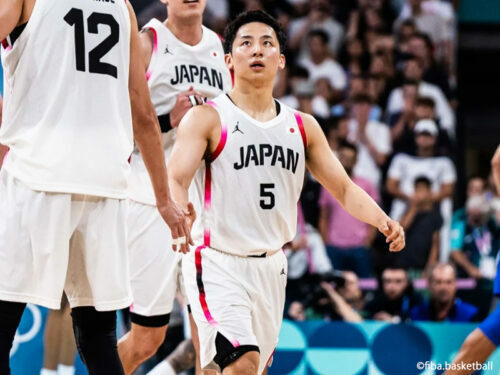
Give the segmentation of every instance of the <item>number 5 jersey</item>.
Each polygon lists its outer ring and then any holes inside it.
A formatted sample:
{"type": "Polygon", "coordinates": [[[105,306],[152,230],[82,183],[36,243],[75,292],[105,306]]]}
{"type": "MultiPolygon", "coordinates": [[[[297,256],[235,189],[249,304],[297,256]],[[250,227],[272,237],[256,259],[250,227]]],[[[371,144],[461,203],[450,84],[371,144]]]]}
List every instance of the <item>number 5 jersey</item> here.
{"type": "Polygon", "coordinates": [[[220,116],[222,127],[221,140],[216,150],[207,160],[204,170],[198,171],[190,189],[190,200],[196,202],[195,206],[203,208],[194,224],[192,232],[196,245],[203,244],[220,251],[240,256],[258,255],[278,250],[295,237],[297,220],[297,204],[304,181],[306,137],[300,115],[290,108],[276,101],[279,112],[275,118],[266,122],[257,121],[235,105],[228,96],[224,94],[207,103],[215,108],[220,116]]]}
{"type": "Polygon", "coordinates": [[[7,39],[2,42],[2,61],[5,72],[5,97],[2,127],[0,129],[0,142],[11,148],[3,166],[8,172],[34,190],[83,194],[125,199],[127,191],[128,160],[133,148],[132,122],[128,87],[130,55],[130,18],[125,0],[94,1],[62,0],[37,0],[28,23],[15,29],[7,39]]]}

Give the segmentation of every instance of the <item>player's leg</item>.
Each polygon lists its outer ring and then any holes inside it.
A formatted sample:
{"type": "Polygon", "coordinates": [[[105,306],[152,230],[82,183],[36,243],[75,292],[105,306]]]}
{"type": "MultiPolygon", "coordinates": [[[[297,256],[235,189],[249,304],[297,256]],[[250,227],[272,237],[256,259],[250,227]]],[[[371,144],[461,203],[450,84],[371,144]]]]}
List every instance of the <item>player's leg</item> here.
{"type": "Polygon", "coordinates": [[[93,307],[76,307],[72,309],[73,327],[78,350],[81,358],[87,368],[90,375],[124,375],[123,368],[118,355],[116,335],[116,311],[98,311],[93,307]]]}
{"type": "Polygon", "coordinates": [[[222,375],[258,375],[258,372],[260,356],[259,352],[255,351],[249,351],[223,369],[222,375]]]}
{"type": "Polygon", "coordinates": [[[58,358],[58,365],[57,369],[58,375],[73,375],[75,371],[74,363],[75,363],[76,350],[76,345],[73,332],[71,313],[71,310],[66,296],[64,294],[63,301],[62,312],[60,320],[61,327],[60,336],[60,346],[58,358]]]}
{"type": "Polygon", "coordinates": [[[166,359],[161,362],[150,371],[147,375],[173,375],[178,374],[191,369],[195,366],[196,356],[195,349],[192,339],[186,339],[179,344],[176,348],[166,359]]]}
{"type": "Polygon", "coordinates": [[[2,255],[0,261],[0,374],[9,374],[9,357],[16,331],[21,319],[26,303],[36,303],[52,309],[59,309],[67,264],[70,196],[66,194],[51,194],[33,191],[2,169],[0,175],[0,247],[2,255]]]}
{"type": "Polygon", "coordinates": [[[126,375],[131,374],[145,361],[153,356],[164,341],[167,328],[167,325],[163,325],[159,327],[150,327],[137,324],[132,322],[131,330],[123,337],[119,340],[119,353],[124,369],[126,375]]]}
{"type": "Polygon", "coordinates": [[[88,370],[90,375],[99,374],[119,375],[124,374],[117,348],[116,329],[116,311],[129,306],[132,301],[128,268],[128,260],[126,236],[126,217],[127,201],[87,196],[73,195],[72,200],[72,222],[75,228],[70,242],[70,254],[65,289],[72,310],[73,328],[79,353],[88,370]]]}
{"type": "Polygon", "coordinates": [[[17,328],[20,322],[26,304],[6,301],[0,301],[0,374],[10,375],[9,356],[12,346],[17,328]]]}
{"type": "Polygon", "coordinates": [[[59,362],[59,354],[61,347],[60,335],[62,328],[60,323],[62,314],[62,310],[49,310],[46,322],[44,334],[44,351],[43,368],[40,375],[56,375],[57,371],[57,366],[59,362]]]}
{"type": "MultiPolygon", "coordinates": [[[[472,332],[466,339],[462,345],[459,352],[453,362],[453,364],[470,363],[480,362],[481,363],[485,362],[488,358],[500,344],[500,304],[490,316],[489,316],[481,323],[479,327],[472,332]]],[[[458,370],[450,370],[445,373],[447,375],[463,375],[472,373],[474,371],[458,370]]]]}

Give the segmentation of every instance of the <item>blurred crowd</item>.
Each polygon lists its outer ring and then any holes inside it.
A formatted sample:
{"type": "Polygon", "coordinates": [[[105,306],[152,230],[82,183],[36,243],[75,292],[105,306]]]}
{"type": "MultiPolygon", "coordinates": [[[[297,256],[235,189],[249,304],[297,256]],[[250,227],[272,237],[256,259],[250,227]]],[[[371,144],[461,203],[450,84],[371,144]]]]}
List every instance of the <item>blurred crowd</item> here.
{"type": "MultiPolygon", "coordinates": [[[[277,77],[274,95],[285,104],[315,116],[322,126],[331,148],[355,183],[359,185],[395,219],[401,222],[407,232],[407,248],[401,253],[392,255],[376,230],[352,218],[312,176],[306,176],[299,211],[297,238],[286,246],[289,263],[286,316],[298,320],[314,318],[354,321],[369,319],[393,321],[417,320],[448,321],[477,321],[487,314],[492,304],[492,287],[500,241],[500,197],[489,175],[469,177],[465,207],[453,207],[457,177],[454,159],[458,152],[455,140],[456,128],[456,90],[457,0],[208,0],[204,23],[221,35],[228,20],[244,10],[263,9],[278,18],[288,34],[287,66],[277,77]]],[[[139,23],[144,23],[154,16],[162,20],[168,15],[161,1],[135,1],[140,8],[139,23]]]]}

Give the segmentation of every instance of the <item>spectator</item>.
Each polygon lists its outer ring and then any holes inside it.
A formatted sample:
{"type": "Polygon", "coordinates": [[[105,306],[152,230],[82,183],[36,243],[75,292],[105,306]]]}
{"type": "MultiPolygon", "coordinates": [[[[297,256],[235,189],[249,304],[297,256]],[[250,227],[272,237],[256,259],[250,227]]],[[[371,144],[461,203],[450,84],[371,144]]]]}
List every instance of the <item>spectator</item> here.
{"type": "Polygon", "coordinates": [[[332,7],[330,0],[310,0],[310,9],[308,15],[291,22],[288,32],[289,38],[289,47],[293,50],[299,51],[300,59],[308,56],[307,39],[306,37],[311,30],[316,29],[320,29],[327,33],[328,37],[328,50],[333,56],[337,55],[344,40],[345,34],[343,26],[332,17],[332,7]]]}
{"type": "Polygon", "coordinates": [[[415,321],[431,321],[440,322],[444,321],[451,322],[466,322],[477,321],[478,309],[472,305],[462,301],[456,297],[457,286],[456,283],[456,272],[453,266],[448,263],[439,263],[432,268],[428,276],[428,280],[430,295],[430,300],[418,306],[414,307],[411,311],[411,319],[415,321]]]}
{"type": "MultiPolygon", "coordinates": [[[[371,272],[371,263],[370,259],[371,255],[369,250],[376,233],[375,229],[349,215],[343,208],[331,195],[328,191],[323,188],[321,192],[319,203],[320,207],[319,229],[324,242],[327,244],[327,252],[335,269],[353,271],[360,277],[365,278],[370,276],[371,272]]],[[[340,161],[353,181],[369,194],[374,200],[379,201],[378,191],[371,182],[352,173],[357,161],[357,148],[352,144],[345,142],[339,146],[338,156],[340,161]]]]}
{"type": "Polygon", "coordinates": [[[354,170],[354,175],[365,178],[369,181],[378,189],[380,185],[382,177],[381,169],[387,161],[388,156],[392,150],[392,146],[390,136],[390,131],[387,125],[378,121],[370,120],[370,115],[373,105],[373,101],[371,97],[365,94],[358,94],[353,99],[352,118],[350,124],[348,140],[356,145],[358,149],[358,161],[354,170]]]}
{"type": "Polygon", "coordinates": [[[391,127],[391,136],[395,153],[401,153],[414,154],[415,150],[415,143],[414,128],[417,122],[416,105],[418,93],[418,84],[414,81],[406,81],[402,87],[402,92],[404,104],[401,112],[392,115],[389,124],[391,127]]]}
{"type": "Polygon", "coordinates": [[[372,301],[368,302],[365,308],[365,313],[370,319],[393,322],[395,323],[405,321],[409,319],[411,310],[414,306],[421,304],[422,300],[420,296],[414,291],[412,283],[409,279],[407,271],[403,267],[395,266],[388,266],[382,273],[381,286],[372,301]]]}
{"type": "Polygon", "coordinates": [[[440,88],[447,98],[451,98],[451,91],[447,72],[435,61],[433,54],[433,45],[428,35],[421,33],[416,33],[409,38],[409,52],[418,58],[422,63],[424,72],[422,78],[426,82],[436,85],[440,88]]]}
{"type": "Polygon", "coordinates": [[[350,38],[347,42],[345,48],[339,57],[339,61],[341,61],[344,69],[349,75],[359,75],[366,71],[368,67],[369,63],[369,55],[364,44],[360,39],[354,38],[350,38]]]}
{"type": "Polygon", "coordinates": [[[491,214],[490,209],[490,205],[483,194],[481,195],[473,195],[467,200],[466,207],[466,216],[465,220],[456,219],[452,228],[451,251],[450,257],[460,268],[467,276],[479,279],[484,278],[492,281],[495,276],[497,255],[500,248],[500,228],[496,220],[491,214]]]}
{"type": "MultiPolygon", "coordinates": [[[[475,175],[468,178],[467,185],[466,194],[467,200],[471,197],[486,194],[486,181],[482,177],[475,175]]],[[[460,226],[459,222],[465,222],[467,219],[466,208],[462,207],[454,212],[453,214],[451,227],[454,228],[460,226]]]]}
{"type": "Polygon", "coordinates": [[[323,128],[325,132],[329,145],[332,151],[338,156],[338,152],[341,144],[346,142],[347,136],[348,135],[349,117],[344,115],[344,116],[335,117],[331,117],[325,121],[323,121],[324,125],[323,128]]]}
{"type": "Polygon", "coordinates": [[[414,193],[409,203],[408,208],[401,220],[401,224],[405,230],[406,238],[406,244],[405,251],[399,254],[393,254],[405,268],[417,271],[420,273],[427,274],[434,264],[438,263],[440,240],[439,231],[443,224],[442,216],[432,200],[432,182],[426,177],[422,176],[416,178],[414,184],[414,193]]]}
{"type": "Polygon", "coordinates": [[[449,157],[436,155],[435,151],[438,134],[438,128],[433,120],[420,120],[414,127],[416,150],[416,156],[401,153],[396,155],[393,159],[389,167],[386,185],[387,192],[394,198],[390,213],[391,217],[399,221],[408,208],[408,204],[413,196],[415,179],[420,176],[426,176],[432,183],[432,201],[440,205],[441,214],[444,221],[440,237],[440,260],[447,256],[449,248],[449,227],[451,222],[452,208],[451,198],[453,195],[456,178],[455,166],[449,157]]]}
{"type": "Polygon", "coordinates": [[[442,52],[445,46],[449,41],[450,37],[446,22],[442,17],[434,13],[426,11],[422,6],[423,0],[408,0],[411,10],[411,17],[406,17],[395,22],[395,30],[398,31],[402,21],[407,18],[411,18],[419,31],[428,34],[432,40],[437,50],[441,52],[439,55],[442,56],[442,52]]]}
{"type": "MultiPolygon", "coordinates": [[[[447,131],[450,137],[454,139],[455,129],[455,119],[454,114],[445,96],[439,87],[422,80],[423,74],[423,64],[415,57],[411,57],[406,62],[404,68],[404,79],[416,81],[418,85],[418,95],[433,98],[436,108],[436,114],[442,128],[447,131]]],[[[393,90],[389,97],[386,112],[389,117],[394,114],[402,111],[404,106],[403,92],[402,87],[400,87],[393,90]]]]}
{"type": "Polygon", "coordinates": [[[308,70],[304,68],[296,65],[292,65],[279,72],[278,76],[277,81],[274,88],[274,96],[276,97],[285,104],[295,109],[299,107],[298,99],[295,95],[297,85],[302,82],[307,82],[309,79],[309,75],[308,70]]]}
{"type": "Polygon", "coordinates": [[[342,92],[345,88],[347,84],[346,80],[346,76],[344,71],[340,64],[339,64],[329,56],[328,47],[328,34],[321,30],[313,30],[308,34],[309,48],[309,56],[300,60],[300,64],[308,70],[310,80],[314,83],[320,78],[325,78],[329,79],[330,85],[335,91],[335,97],[340,98],[342,92]]]}
{"type": "Polygon", "coordinates": [[[329,117],[330,113],[330,109],[327,103],[324,99],[319,97],[315,95],[315,91],[313,83],[307,81],[303,82],[299,82],[294,88],[294,95],[298,102],[298,109],[303,112],[310,114],[323,119],[329,117]]]}

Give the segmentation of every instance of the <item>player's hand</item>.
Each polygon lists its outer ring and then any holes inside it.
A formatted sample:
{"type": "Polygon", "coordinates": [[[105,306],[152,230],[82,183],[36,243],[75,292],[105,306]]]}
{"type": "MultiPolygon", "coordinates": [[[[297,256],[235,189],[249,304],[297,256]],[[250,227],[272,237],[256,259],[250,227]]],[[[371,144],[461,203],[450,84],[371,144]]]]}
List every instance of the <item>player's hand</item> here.
{"type": "Polygon", "coordinates": [[[193,224],[196,219],[197,216],[192,203],[188,203],[188,212],[186,216],[187,221],[189,226],[190,231],[191,229],[193,224]]]}
{"type": "Polygon", "coordinates": [[[387,219],[378,229],[381,233],[385,235],[386,239],[386,243],[390,243],[389,250],[392,252],[397,252],[402,250],[405,246],[405,234],[403,229],[401,225],[396,221],[389,219],[387,219]]]}
{"type": "Polygon", "coordinates": [[[190,235],[190,226],[188,222],[189,213],[182,211],[173,200],[170,199],[164,206],[158,206],[158,209],[162,217],[169,227],[172,235],[172,249],[175,251],[180,251],[181,253],[185,253],[189,252],[189,244],[194,245],[190,235]]]}
{"type": "Polygon", "coordinates": [[[203,98],[202,94],[197,91],[193,90],[193,86],[191,86],[187,91],[179,93],[175,104],[173,108],[170,113],[170,121],[172,128],[177,127],[182,119],[186,113],[193,105],[189,97],[194,96],[199,103],[203,103],[203,98]]]}

